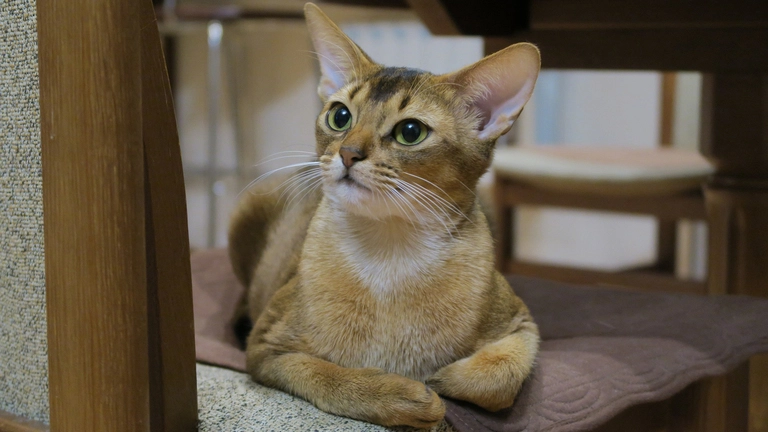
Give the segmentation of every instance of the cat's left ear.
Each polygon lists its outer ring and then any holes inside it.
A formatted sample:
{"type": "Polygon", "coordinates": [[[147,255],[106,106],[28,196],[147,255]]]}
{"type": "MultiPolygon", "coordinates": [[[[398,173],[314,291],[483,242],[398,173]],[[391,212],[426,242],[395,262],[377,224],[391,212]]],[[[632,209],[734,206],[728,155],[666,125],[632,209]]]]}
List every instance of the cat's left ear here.
{"type": "Polygon", "coordinates": [[[457,72],[443,76],[443,79],[459,85],[459,91],[465,94],[480,115],[478,137],[483,140],[495,140],[508,131],[519,115],[532,94],[541,65],[539,49],[528,43],[519,43],[506,48],[487,57],[457,72]]]}
{"type": "Polygon", "coordinates": [[[315,5],[311,3],[307,3],[304,8],[306,20],[309,32],[318,57],[322,76],[318,88],[318,93],[322,100],[326,99],[348,83],[360,77],[370,65],[375,64],[352,40],[315,5]]]}

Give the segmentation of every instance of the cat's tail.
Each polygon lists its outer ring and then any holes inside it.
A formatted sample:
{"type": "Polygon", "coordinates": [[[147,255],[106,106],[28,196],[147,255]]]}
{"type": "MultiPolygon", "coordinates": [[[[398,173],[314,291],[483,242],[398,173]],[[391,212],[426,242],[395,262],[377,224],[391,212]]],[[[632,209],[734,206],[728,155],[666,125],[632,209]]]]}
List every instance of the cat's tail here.
{"type": "Polygon", "coordinates": [[[278,178],[261,182],[243,192],[242,197],[238,203],[231,217],[228,236],[230,261],[235,274],[239,280],[247,289],[250,285],[255,266],[259,261],[265,249],[271,228],[280,217],[284,210],[285,200],[280,198],[279,187],[284,178],[276,176],[278,178]]]}

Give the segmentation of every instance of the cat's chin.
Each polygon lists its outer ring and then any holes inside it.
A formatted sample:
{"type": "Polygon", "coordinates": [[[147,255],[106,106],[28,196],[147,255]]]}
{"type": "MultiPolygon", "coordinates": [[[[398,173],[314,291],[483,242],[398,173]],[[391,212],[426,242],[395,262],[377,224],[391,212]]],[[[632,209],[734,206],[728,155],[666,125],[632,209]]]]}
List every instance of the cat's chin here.
{"type": "Polygon", "coordinates": [[[330,186],[326,185],[325,190],[325,194],[336,208],[347,212],[354,215],[375,219],[382,219],[390,216],[394,216],[393,211],[393,205],[385,201],[383,193],[377,193],[353,180],[341,180],[330,186]]]}

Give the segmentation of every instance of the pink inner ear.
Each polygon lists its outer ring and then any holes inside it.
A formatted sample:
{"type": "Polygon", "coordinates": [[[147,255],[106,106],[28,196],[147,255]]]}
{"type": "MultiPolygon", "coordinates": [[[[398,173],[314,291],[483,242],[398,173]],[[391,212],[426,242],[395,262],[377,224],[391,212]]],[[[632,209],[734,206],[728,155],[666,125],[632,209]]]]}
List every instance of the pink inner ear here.
{"type": "Polygon", "coordinates": [[[481,112],[480,138],[498,137],[509,130],[529,98],[537,75],[531,76],[518,70],[507,74],[502,70],[495,70],[487,74],[478,74],[479,80],[474,83],[482,86],[482,90],[475,101],[475,106],[481,112]]]}
{"type": "Polygon", "coordinates": [[[346,57],[342,57],[329,50],[319,50],[319,55],[318,56],[322,74],[328,81],[328,82],[324,84],[332,86],[335,92],[336,91],[345,85],[353,67],[346,57]]]}

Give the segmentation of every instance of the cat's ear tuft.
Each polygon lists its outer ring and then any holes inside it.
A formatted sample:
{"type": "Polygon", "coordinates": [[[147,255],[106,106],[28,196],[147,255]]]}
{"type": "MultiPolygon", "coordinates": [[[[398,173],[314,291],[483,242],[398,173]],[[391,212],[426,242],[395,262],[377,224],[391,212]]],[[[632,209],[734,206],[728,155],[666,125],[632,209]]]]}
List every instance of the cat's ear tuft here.
{"type": "Polygon", "coordinates": [[[519,115],[532,93],[541,65],[539,49],[528,43],[518,43],[485,58],[459,71],[442,77],[448,81],[457,83],[480,115],[478,137],[483,140],[495,140],[508,131],[519,115]]]}
{"type": "Polygon", "coordinates": [[[368,67],[373,64],[369,57],[334,23],[315,5],[308,3],[303,7],[309,32],[320,64],[321,78],[318,88],[318,93],[323,101],[336,92],[346,84],[354,80],[368,67]]]}

